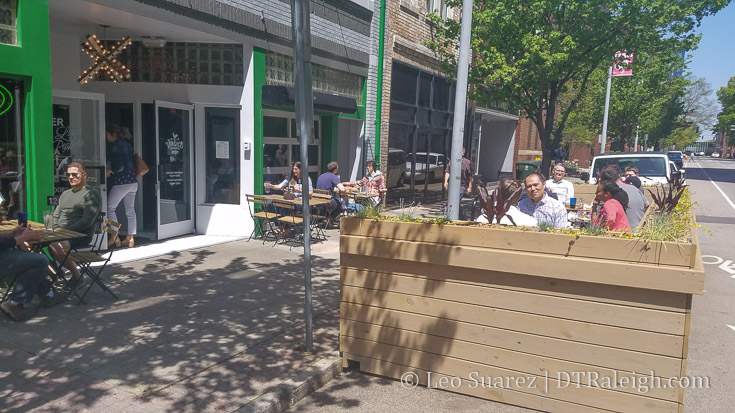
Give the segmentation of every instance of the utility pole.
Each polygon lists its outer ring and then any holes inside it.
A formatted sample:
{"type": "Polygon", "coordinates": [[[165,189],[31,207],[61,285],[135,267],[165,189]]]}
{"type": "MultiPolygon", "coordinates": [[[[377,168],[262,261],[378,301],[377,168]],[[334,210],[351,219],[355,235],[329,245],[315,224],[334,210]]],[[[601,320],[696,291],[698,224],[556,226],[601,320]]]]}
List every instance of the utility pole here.
{"type": "Polygon", "coordinates": [[[303,235],[305,296],[304,311],[306,330],[305,350],[313,353],[312,297],[311,276],[310,231],[309,183],[308,170],[308,144],[311,140],[313,124],[313,99],[311,69],[310,19],[309,5],[310,0],[291,0],[291,12],[293,37],[295,88],[295,105],[297,117],[297,134],[300,138],[300,150],[303,211],[303,235]]]}
{"type": "Polygon", "coordinates": [[[606,94],[605,101],[603,123],[601,141],[601,153],[604,153],[606,151],[607,129],[608,123],[608,119],[609,105],[611,89],[611,81],[613,68],[611,65],[608,71],[606,94]]]}
{"type": "Polygon", "coordinates": [[[636,131],[635,141],[634,152],[636,152],[638,151],[638,147],[639,131],[639,126],[637,126],[636,131]]]}
{"type": "Polygon", "coordinates": [[[455,98],[452,140],[450,162],[450,178],[448,184],[448,208],[447,213],[450,220],[458,220],[459,212],[462,194],[460,194],[462,153],[468,83],[468,74],[472,20],[473,0],[463,0],[457,80],[455,98]]]}

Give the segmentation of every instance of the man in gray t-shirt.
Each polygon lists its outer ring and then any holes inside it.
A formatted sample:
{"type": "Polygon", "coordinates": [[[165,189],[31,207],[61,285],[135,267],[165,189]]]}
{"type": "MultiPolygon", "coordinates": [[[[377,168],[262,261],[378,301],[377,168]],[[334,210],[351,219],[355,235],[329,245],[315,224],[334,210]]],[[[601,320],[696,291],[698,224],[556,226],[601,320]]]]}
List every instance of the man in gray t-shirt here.
{"type": "Polygon", "coordinates": [[[644,216],[647,204],[647,200],[643,194],[638,189],[632,185],[627,184],[620,179],[620,171],[616,165],[609,165],[600,172],[600,180],[605,181],[615,181],[619,187],[625,191],[628,196],[628,206],[625,210],[626,215],[631,228],[635,231],[635,229],[644,216]]]}

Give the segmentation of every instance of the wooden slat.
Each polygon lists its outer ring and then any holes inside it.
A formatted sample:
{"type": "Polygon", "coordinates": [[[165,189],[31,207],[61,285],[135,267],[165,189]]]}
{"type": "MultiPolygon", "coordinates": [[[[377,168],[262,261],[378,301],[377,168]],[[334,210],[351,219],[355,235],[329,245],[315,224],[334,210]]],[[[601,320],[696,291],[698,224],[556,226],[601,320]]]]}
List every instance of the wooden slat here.
{"type": "MultiPolygon", "coordinates": [[[[393,329],[426,333],[434,336],[454,339],[572,362],[631,372],[644,372],[653,371],[662,377],[675,377],[681,372],[681,359],[572,341],[561,338],[546,337],[528,333],[483,326],[463,321],[456,321],[409,313],[341,302],[341,317],[347,320],[343,325],[343,334],[378,341],[385,335],[395,334],[393,329]]],[[[408,344],[402,345],[406,347],[412,347],[408,344]]]]}
{"type": "Polygon", "coordinates": [[[341,222],[340,234],[398,240],[448,244],[458,244],[470,246],[575,257],[583,257],[605,259],[620,261],[689,267],[691,259],[691,244],[685,244],[595,236],[577,236],[531,231],[525,231],[474,226],[442,225],[369,220],[353,218],[341,222]]]}
{"type": "MultiPolygon", "coordinates": [[[[346,302],[415,313],[449,320],[464,321],[486,326],[581,342],[675,357],[681,357],[683,336],[678,336],[586,323],[512,311],[484,307],[468,304],[452,302],[417,296],[374,290],[370,290],[347,286],[343,286],[343,298],[346,302]]],[[[366,320],[378,324],[376,321],[366,320]]]]}
{"type": "Polygon", "coordinates": [[[589,258],[582,258],[462,246],[462,245],[428,244],[419,242],[391,240],[341,235],[340,240],[340,252],[346,254],[360,254],[380,259],[399,259],[466,268],[477,268],[496,271],[507,271],[510,263],[515,274],[539,276],[558,279],[563,279],[657,290],[702,294],[704,272],[681,267],[648,265],[589,258]]]}
{"type": "MultiPolygon", "coordinates": [[[[406,371],[411,371],[411,367],[419,367],[425,370],[460,378],[465,386],[469,386],[477,381],[478,386],[480,377],[504,378],[504,383],[500,386],[526,394],[544,395],[546,397],[608,410],[627,412],[639,412],[643,411],[672,413],[678,411],[678,403],[650,397],[646,395],[600,388],[588,384],[587,379],[583,378],[580,387],[576,382],[568,383],[564,375],[560,381],[557,376],[549,374],[528,374],[460,359],[363,340],[346,338],[348,353],[364,357],[369,357],[409,367],[406,371]],[[520,385],[516,385],[515,378],[525,378],[520,385]]],[[[431,379],[434,384],[438,383],[431,379]]]]}
{"type": "Polygon", "coordinates": [[[439,281],[373,272],[351,269],[342,269],[341,285],[344,285],[422,296],[495,308],[612,326],[670,334],[683,335],[685,318],[684,314],[587,301],[522,292],[518,292],[443,281],[439,281]]]}
{"type": "Polygon", "coordinates": [[[524,277],[510,272],[489,271],[484,269],[463,268],[460,272],[451,266],[390,259],[375,260],[362,255],[342,254],[340,260],[342,267],[371,271],[398,274],[434,280],[449,280],[470,285],[496,287],[501,289],[536,293],[540,291],[547,295],[572,298],[584,297],[588,301],[625,305],[640,308],[646,308],[684,313],[686,306],[686,294],[663,291],[657,291],[655,294],[648,290],[619,286],[604,285],[541,277],[528,276],[524,277]]]}
{"type": "MultiPolygon", "coordinates": [[[[451,389],[452,392],[469,395],[476,397],[529,408],[545,412],[581,413],[600,412],[619,412],[626,411],[619,408],[614,410],[602,409],[587,405],[569,402],[553,398],[537,389],[536,393],[524,392],[507,389],[485,388],[479,386],[472,388],[469,380],[464,380],[463,385],[456,389],[451,389]]],[[[427,370],[406,366],[375,359],[350,353],[344,353],[345,358],[359,362],[361,371],[385,376],[398,379],[406,372],[416,373],[419,378],[423,380],[422,385],[426,385],[427,370]]],[[[639,405],[637,409],[627,411],[636,412],[667,412],[676,411],[669,408],[664,410],[652,409],[647,406],[639,405]]],[[[432,371],[432,380],[435,384],[444,376],[447,381],[457,376],[432,371]]],[[[662,408],[658,405],[651,408],[662,408]]]]}
{"type": "MultiPolygon", "coordinates": [[[[639,383],[641,379],[648,380],[649,376],[571,362],[458,340],[402,330],[358,323],[354,323],[356,327],[354,336],[345,333],[341,335],[340,341],[345,343],[343,351],[359,354],[381,359],[383,355],[392,353],[392,348],[415,350],[433,354],[437,357],[441,355],[486,365],[515,371],[530,375],[559,377],[566,373],[578,371],[588,373],[590,377],[597,377],[600,385],[605,379],[609,383],[618,385],[617,391],[640,394],[636,388],[627,387],[625,383],[639,383]],[[365,343],[381,344],[380,349],[372,353],[364,351],[363,347],[365,343]],[[410,348],[403,346],[407,343],[411,344],[410,348]]],[[[646,396],[678,402],[678,391],[673,388],[651,388],[646,392],[646,396]]],[[[433,371],[440,371],[441,362],[436,359],[430,364],[425,359],[421,367],[433,371]]],[[[408,364],[416,366],[416,362],[408,364]]]]}

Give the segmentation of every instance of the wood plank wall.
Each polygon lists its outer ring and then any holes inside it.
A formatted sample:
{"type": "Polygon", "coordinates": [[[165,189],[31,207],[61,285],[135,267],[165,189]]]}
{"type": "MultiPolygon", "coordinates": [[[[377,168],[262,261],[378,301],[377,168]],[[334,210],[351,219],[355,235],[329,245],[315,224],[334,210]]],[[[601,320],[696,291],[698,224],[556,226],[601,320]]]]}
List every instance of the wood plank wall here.
{"type": "MultiPolygon", "coordinates": [[[[566,249],[537,240],[508,242],[487,230],[485,236],[456,232],[473,228],[385,222],[350,219],[341,224],[341,347],[345,363],[350,360],[358,361],[363,371],[399,379],[406,372],[415,372],[422,385],[439,384],[442,376],[460,385],[442,384],[446,390],[549,412],[677,412],[682,409],[683,390],[646,386],[641,382],[683,376],[686,372],[686,357],[692,293],[701,293],[702,268],[690,268],[692,257],[664,266],[609,258],[610,273],[597,274],[597,278],[571,276],[581,270],[577,261],[566,249]],[[546,275],[526,274],[528,266],[513,248],[536,249],[533,259],[547,259],[546,275]],[[669,270],[668,288],[662,288],[666,277],[653,284],[645,280],[653,270],[669,270]],[[478,380],[483,377],[488,381],[505,380],[501,387],[484,385],[478,380]],[[580,387],[567,374],[584,371],[580,387]],[[485,255],[494,256],[495,265],[481,258],[485,255]],[[473,247],[456,245],[460,240],[469,242],[473,247]],[[617,383],[617,389],[603,388],[607,384],[617,383]],[[587,386],[592,377],[599,386],[587,386]],[[440,242],[454,242],[453,249],[440,242]]],[[[612,243],[606,248],[624,250],[625,240],[616,249],[612,243]]]]}

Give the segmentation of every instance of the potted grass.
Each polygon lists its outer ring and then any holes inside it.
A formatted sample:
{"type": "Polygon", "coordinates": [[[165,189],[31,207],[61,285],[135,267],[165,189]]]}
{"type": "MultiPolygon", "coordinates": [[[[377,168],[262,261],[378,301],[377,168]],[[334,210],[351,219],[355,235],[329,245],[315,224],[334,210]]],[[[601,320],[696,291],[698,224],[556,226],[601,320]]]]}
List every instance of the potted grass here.
{"type": "MultiPolygon", "coordinates": [[[[644,229],[641,235],[579,232],[571,230],[541,231],[537,229],[474,224],[456,225],[443,219],[416,222],[376,216],[344,219],[341,226],[341,305],[340,342],[344,362],[357,361],[361,370],[398,379],[410,378],[424,385],[544,411],[567,412],[600,410],[623,411],[682,411],[683,389],[655,387],[655,382],[685,376],[692,294],[702,294],[704,276],[688,191],[673,183],[653,198],[658,212],[649,214],[644,228],[657,220],[674,219],[686,232],[672,237],[644,229]],[[678,193],[677,204],[669,208],[678,193]]],[[[486,214],[502,218],[513,198],[496,192],[485,203],[486,214]]]]}

